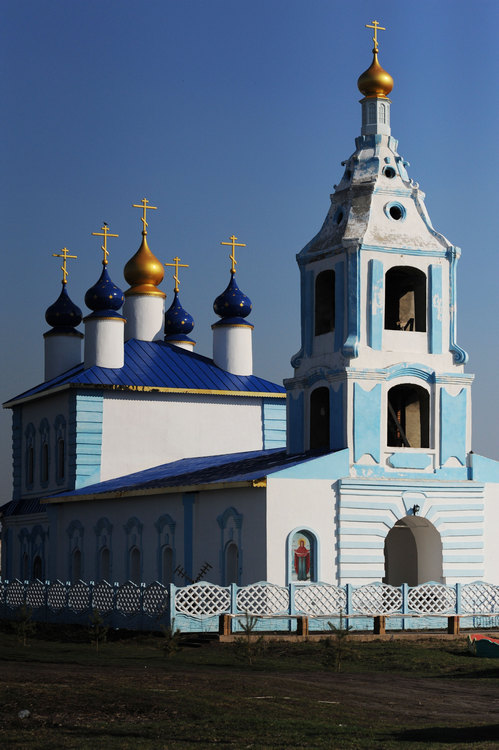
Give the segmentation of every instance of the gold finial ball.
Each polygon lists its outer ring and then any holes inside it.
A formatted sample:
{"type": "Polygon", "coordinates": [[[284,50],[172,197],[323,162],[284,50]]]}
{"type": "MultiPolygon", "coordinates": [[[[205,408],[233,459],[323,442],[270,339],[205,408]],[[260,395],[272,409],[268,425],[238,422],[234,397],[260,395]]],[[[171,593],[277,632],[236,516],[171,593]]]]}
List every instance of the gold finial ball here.
{"type": "Polygon", "coordinates": [[[358,80],[357,84],[360,91],[365,97],[387,97],[393,87],[394,82],[392,76],[382,68],[378,61],[377,54],[374,52],[373,61],[370,67],[362,73],[358,80]]]}
{"type": "Polygon", "coordinates": [[[150,250],[148,246],[146,237],[144,234],[141,246],[135,254],[126,264],[124,270],[124,276],[131,288],[124,294],[150,294],[158,296],[166,296],[157,287],[163,279],[164,273],[163,265],[150,250]]]}

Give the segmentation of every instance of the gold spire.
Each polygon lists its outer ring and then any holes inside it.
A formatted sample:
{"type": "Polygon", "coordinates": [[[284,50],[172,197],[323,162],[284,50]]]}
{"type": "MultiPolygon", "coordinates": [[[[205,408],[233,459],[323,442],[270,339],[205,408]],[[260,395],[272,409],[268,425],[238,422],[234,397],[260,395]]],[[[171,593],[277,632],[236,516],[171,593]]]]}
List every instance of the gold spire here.
{"type": "Polygon", "coordinates": [[[174,290],[177,294],[179,291],[179,282],[178,271],[179,267],[186,268],[190,266],[187,264],[180,264],[180,257],[176,256],[173,263],[164,263],[164,265],[168,267],[175,266],[175,272],[173,277],[175,281],[175,285],[174,290]]]}
{"type": "Polygon", "coordinates": [[[133,207],[141,208],[143,212],[141,219],[143,227],[142,232],[142,243],[135,255],[126,263],[124,270],[124,277],[131,287],[125,292],[125,296],[130,296],[136,294],[147,294],[152,296],[167,297],[164,293],[157,288],[163,279],[164,275],[163,265],[150,250],[147,241],[147,227],[146,212],[150,209],[157,210],[157,207],[148,205],[149,201],[144,197],[140,204],[132,204],[133,207]]]}
{"type": "Polygon", "coordinates": [[[380,26],[377,20],[373,20],[372,24],[364,25],[368,28],[374,29],[373,44],[374,42],[373,53],[373,61],[370,67],[362,73],[358,80],[357,84],[360,91],[365,97],[379,97],[386,98],[393,87],[393,79],[389,73],[384,70],[378,61],[378,54],[379,48],[377,34],[378,30],[386,30],[386,28],[380,26]]]}
{"type": "Polygon", "coordinates": [[[63,278],[62,283],[64,286],[67,282],[68,271],[67,270],[67,259],[77,259],[77,255],[70,255],[68,250],[65,246],[58,254],[52,253],[53,257],[63,258],[63,262],[61,266],[61,269],[63,273],[63,278]]]}
{"type": "Polygon", "coordinates": [[[103,221],[102,232],[92,232],[92,236],[99,236],[104,237],[103,245],[100,245],[104,255],[102,263],[105,267],[108,263],[107,257],[109,253],[107,249],[107,238],[110,237],[116,238],[120,235],[110,233],[108,224],[103,221]]]}
{"type": "Polygon", "coordinates": [[[236,243],[237,237],[233,235],[229,238],[231,242],[220,242],[221,245],[228,245],[232,247],[232,252],[229,256],[232,262],[231,273],[235,275],[237,261],[235,259],[235,247],[246,247],[245,243],[236,243]]]}

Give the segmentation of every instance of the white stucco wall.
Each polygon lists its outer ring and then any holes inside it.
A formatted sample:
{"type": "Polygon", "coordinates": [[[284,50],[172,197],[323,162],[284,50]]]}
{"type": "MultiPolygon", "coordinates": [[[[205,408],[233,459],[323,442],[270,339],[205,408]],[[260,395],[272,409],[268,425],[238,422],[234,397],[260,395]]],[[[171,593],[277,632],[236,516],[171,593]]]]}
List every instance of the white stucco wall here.
{"type": "Polygon", "coordinates": [[[133,393],[132,397],[118,394],[104,398],[103,423],[101,481],[186,457],[220,454],[262,449],[263,445],[262,404],[260,398],[223,397],[169,394],[165,396],[133,393]]]}
{"type": "Polygon", "coordinates": [[[499,532],[499,484],[489,483],[485,485],[485,512],[484,535],[484,581],[498,585],[499,583],[499,542],[498,538],[499,532]]]}

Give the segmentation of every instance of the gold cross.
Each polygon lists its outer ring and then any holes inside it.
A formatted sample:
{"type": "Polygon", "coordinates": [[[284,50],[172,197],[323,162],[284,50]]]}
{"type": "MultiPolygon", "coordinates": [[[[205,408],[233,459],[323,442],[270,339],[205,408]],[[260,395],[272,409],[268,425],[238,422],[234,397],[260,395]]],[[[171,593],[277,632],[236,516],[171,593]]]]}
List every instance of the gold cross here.
{"type": "Polygon", "coordinates": [[[244,243],[236,243],[237,237],[233,235],[230,238],[231,242],[221,242],[220,245],[230,245],[232,248],[232,252],[229,256],[232,262],[231,274],[234,274],[236,269],[235,268],[237,262],[235,259],[235,246],[241,247],[245,247],[247,245],[244,243]]]}
{"type": "Polygon", "coordinates": [[[67,268],[67,258],[75,259],[78,257],[75,255],[70,255],[68,250],[65,246],[58,254],[52,253],[53,257],[63,258],[63,262],[61,268],[63,275],[63,279],[62,283],[65,285],[67,282],[67,277],[68,273],[67,268]]]}
{"type": "Polygon", "coordinates": [[[179,290],[179,282],[178,271],[179,267],[186,268],[190,266],[187,264],[180,264],[180,257],[176,256],[173,263],[164,263],[165,266],[175,266],[175,272],[173,277],[175,281],[175,286],[174,290],[177,294],[179,290]]]}
{"type": "Polygon", "coordinates": [[[153,210],[157,210],[157,207],[146,205],[150,202],[146,198],[142,198],[141,204],[132,204],[132,207],[142,208],[143,212],[143,216],[141,218],[143,225],[143,234],[146,235],[147,233],[147,228],[148,224],[146,220],[146,211],[149,209],[153,210]]]}
{"type": "Polygon", "coordinates": [[[118,234],[110,234],[108,224],[103,221],[102,232],[97,233],[92,231],[92,236],[100,236],[104,237],[103,245],[100,246],[103,251],[104,255],[103,261],[103,265],[107,265],[108,263],[107,257],[109,253],[107,249],[107,238],[112,237],[116,238],[120,236],[118,234]]]}
{"type": "Polygon", "coordinates": [[[378,54],[378,50],[377,31],[380,30],[386,30],[386,28],[380,26],[377,20],[373,20],[372,25],[365,25],[366,28],[370,28],[374,29],[374,34],[373,38],[374,46],[373,52],[378,54]]]}

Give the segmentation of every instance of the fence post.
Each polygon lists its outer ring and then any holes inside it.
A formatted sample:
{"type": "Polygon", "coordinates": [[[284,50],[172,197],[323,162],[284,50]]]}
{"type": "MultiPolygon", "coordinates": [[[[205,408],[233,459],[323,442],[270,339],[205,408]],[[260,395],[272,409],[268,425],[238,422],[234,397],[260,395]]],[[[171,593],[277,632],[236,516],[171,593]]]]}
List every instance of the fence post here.
{"type": "Polygon", "coordinates": [[[169,610],[169,617],[168,626],[173,632],[174,626],[174,622],[176,615],[175,599],[176,589],[176,585],[170,582],[169,610]]]}
{"type": "Polygon", "coordinates": [[[455,615],[448,617],[448,625],[447,630],[448,634],[454,635],[458,635],[460,631],[461,598],[461,584],[457,583],[455,585],[456,602],[455,605],[455,615]]]}
{"type": "MultiPolygon", "coordinates": [[[[403,583],[401,586],[402,602],[402,615],[407,615],[409,612],[409,587],[407,583],[403,583]]],[[[406,630],[406,618],[402,617],[402,630],[406,630]]]]}
{"type": "Polygon", "coordinates": [[[349,616],[353,614],[352,596],[353,590],[352,584],[345,584],[346,600],[346,610],[345,612],[347,624],[347,629],[350,622],[349,616]]]}
{"type": "MultiPolygon", "coordinates": [[[[296,615],[295,594],[295,585],[292,581],[288,585],[288,615],[296,615]]],[[[292,618],[288,622],[288,629],[290,633],[292,629],[292,618]]],[[[298,621],[296,621],[297,627],[298,630],[298,621]]]]}
{"type": "Polygon", "coordinates": [[[50,581],[46,580],[45,581],[44,599],[45,619],[46,624],[48,621],[48,591],[50,583],[50,581]]]}

